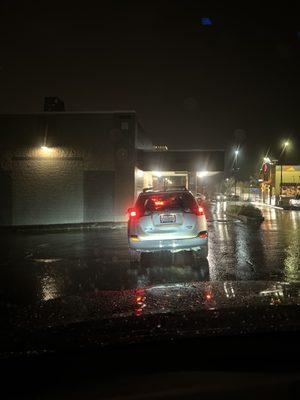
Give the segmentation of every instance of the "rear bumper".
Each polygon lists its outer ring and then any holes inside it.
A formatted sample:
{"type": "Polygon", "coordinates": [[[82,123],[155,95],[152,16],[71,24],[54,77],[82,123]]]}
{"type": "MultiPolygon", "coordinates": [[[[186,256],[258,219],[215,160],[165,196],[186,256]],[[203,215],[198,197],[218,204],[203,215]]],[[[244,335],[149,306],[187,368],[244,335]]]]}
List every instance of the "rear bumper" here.
{"type": "Polygon", "coordinates": [[[164,250],[168,250],[172,252],[177,252],[183,250],[199,250],[204,247],[207,247],[208,243],[208,238],[202,238],[196,237],[194,238],[183,239],[161,240],[147,240],[133,241],[129,237],[129,247],[137,251],[146,252],[159,251],[164,250]]]}

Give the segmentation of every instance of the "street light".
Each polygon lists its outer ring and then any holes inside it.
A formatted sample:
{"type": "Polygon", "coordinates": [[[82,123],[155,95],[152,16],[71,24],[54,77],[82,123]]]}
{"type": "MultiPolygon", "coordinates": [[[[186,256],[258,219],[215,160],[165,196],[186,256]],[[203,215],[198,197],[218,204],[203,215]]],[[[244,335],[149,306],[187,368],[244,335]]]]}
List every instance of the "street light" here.
{"type": "Polygon", "coordinates": [[[280,157],[281,161],[280,166],[281,166],[280,173],[280,194],[282,197],[282,192],[283,176],[283,172],[282,157],[284,154],[286,149],[289,145],[290,144],[289,141],[285,141],[283,144],[283,146],[279,159],[280,157]]]}
{"type": "Polygon", "coordinates": [[[238,171],[238,161],[239,149],[236,149],[234,153],[235,153],[235,163],[234,170],[235,186],[234,184],[235,195],[236,197],[236,186],[237,182],[236,175],[236,171],[238,171]]]}

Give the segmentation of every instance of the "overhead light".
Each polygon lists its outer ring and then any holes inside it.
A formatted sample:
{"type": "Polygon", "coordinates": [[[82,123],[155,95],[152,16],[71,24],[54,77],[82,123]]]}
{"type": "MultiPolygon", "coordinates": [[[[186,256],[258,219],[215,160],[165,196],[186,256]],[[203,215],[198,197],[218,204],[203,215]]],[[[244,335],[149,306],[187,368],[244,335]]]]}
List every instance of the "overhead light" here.
{"type": "Polygon", "coordinates": [[[271,163],[271,161],[269,157],[264,157],[263,159],[264,163],[271,163]]]}
{"type": "Polygon", "coordinates": [[[239,149],[235,150],[235,155],[237,156],[239,154],[239,150],[237,150],[239,149]]]}
{"type": "Polygon", "coordinates": [[[208,172],[206,171],[198,171],[197,174],[197,176],[201,178],[207,176],[208,174],[208,172]]]}
{"type": "Polygon", "coordinates": [[[46,153],[52,152],[51,151],[52,149],[45,145],[43,145],[42,147],[41,145],[41,150],[46,153]]]}
{"type": "Polygon", "coordinates": [[[152,175],[157,177],[161,177],[162,175],[163,174],[159,171],[152,171],[152,175]]]}

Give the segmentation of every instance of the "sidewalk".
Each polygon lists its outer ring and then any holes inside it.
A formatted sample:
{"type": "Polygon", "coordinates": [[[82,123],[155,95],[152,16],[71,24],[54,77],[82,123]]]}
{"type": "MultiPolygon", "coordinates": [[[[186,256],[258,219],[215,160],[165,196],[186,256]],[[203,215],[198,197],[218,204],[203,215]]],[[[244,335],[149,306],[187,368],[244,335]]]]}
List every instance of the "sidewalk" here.
{"type": "Polygon", "coordinates": [[[281,207],[277,206],[268,204],[261,202],[251,201],[253,202],[249,202],[252,204],[259,207],[263,207],[272,208],[280,210],[285,210],[281,207]]]}

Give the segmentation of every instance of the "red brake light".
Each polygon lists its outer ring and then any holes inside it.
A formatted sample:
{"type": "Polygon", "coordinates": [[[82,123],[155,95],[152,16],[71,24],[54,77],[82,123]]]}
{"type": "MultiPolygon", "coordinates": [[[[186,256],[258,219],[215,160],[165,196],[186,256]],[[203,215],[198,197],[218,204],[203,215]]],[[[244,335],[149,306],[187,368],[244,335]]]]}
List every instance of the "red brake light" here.
{"type": "Polygon", "coordinates": [[[212,294],[211,293],[207,293],[206,296],[206,300],[211,300],[212,298],[212,294]]]}
{"type": "Polygon", "coordinates": [[[204,209],[202,207],[198,207],[198,215],[200,216],[204,215],[204,209]]]}
{"type": "Polygon", "coordinates": [[[131,219],[135,219],[138,218],[138,212],[136,208],[132,208],[128,209],[129,218],[131,219]]]}
{"type": "Polygon", "coordinates": [[[202,239],[208,238],[208,234],[207,231],[201,231],[198,236],[202,239]]]}
{"type": "Polygon", "coordinates": [[[199,206],[195,207],[193,213],[197,215],[198,216],[202,216],[206,215],[204,213],[204,209],[201,207],[197,207],[199,206]]]}

